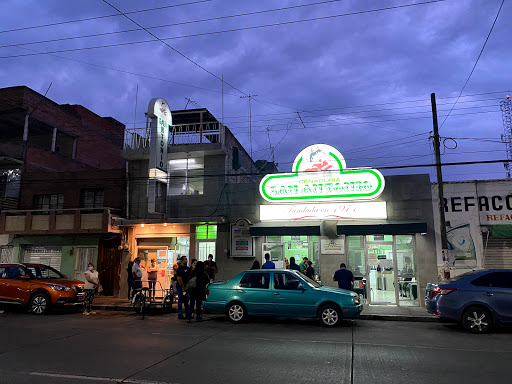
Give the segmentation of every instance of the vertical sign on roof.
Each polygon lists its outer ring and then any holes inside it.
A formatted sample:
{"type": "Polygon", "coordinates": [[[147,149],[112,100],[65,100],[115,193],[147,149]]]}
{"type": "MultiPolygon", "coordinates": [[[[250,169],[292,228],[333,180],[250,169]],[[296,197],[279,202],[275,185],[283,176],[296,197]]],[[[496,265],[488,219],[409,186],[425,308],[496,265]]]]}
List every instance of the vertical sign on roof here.
{"type": "Polygon", "coordinates": [[[169,106],[165,100],[161,98],[153,98],[149,103],[147,115],[151,119],[150,128],[151,129],[150,144],[149,174],[148,189],[148,212],[152,213],[165,211],[165,204],[158,206],[156,202],[157,190],[161,190],[162,185],[157,183],[167,183],[167,165],[168,167],[167,153],[169,129],[172,124],[172,116],[169,106]]]}
{"type": "Polygon", "coordinates": [[[167,173],[167,152],[169,128],[172,124],[172,117],[170,109],[166,101],[161,98],[153,98],[149,104],[147,116],[151,118],[150,160],[149,165],[150,170],[153,169],[157,169],[167,173]]]}

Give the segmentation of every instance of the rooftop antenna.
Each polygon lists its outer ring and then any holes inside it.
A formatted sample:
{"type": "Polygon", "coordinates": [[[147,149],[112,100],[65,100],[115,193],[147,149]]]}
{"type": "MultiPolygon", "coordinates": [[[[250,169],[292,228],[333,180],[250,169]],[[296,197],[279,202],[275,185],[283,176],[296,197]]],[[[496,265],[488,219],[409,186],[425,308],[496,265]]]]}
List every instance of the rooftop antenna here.
{"type": "Polygon", "coordinates": [[[187,109],[187,106],[190,104],[194,105],[196,108],[200,108],[199,104],[195,101],[190,99],[190,98],[185,97],[185,99],[187,102],[184,109],[187,109]]]}

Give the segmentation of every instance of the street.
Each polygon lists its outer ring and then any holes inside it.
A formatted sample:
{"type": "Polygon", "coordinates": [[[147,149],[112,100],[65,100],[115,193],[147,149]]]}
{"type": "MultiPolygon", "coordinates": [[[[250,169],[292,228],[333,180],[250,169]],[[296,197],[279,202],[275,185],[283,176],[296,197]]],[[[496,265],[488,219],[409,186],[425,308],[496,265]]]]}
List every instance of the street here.
{"type": "Polygon", "coordinates": [[[206,315],[203,322],[190,324],[176,319],[176,312],[168,315],[152,314],[143,319],[132,312],[100,311],[95,315],[85,317],[80,313],[57,312],[40,317],[25,313],[9,312],[0,315],[1,338],[0,347],[0,383],[116,383],[266,383],[405,383],[409,384],[432,383],[511,383],[510,372],[505,362],[512,359],[512,329],[500,329],[491,335],[470,335],[452,324],[364,320],[346,321],[341,327],[333,329],[322,328],[317,322],[305,320],[253,319],[246,324],[233,325],[222,316],[206,315]]]}

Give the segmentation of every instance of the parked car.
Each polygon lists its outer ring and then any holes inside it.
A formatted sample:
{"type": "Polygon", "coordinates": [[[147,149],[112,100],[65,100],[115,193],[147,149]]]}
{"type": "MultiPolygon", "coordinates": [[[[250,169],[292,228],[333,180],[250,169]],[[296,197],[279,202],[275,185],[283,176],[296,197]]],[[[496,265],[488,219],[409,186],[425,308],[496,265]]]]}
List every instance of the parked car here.
{"type": "Polygon", "coordinates": [[[213,282],[208,286],[206,299],[203,303],[204,309],[210,312],[216,312],[225,313],[231,322],[238,323],[243,321],[249,316],[266,316],[304,318],[319,318],[323,326],[331,327],[337,326],[343,318],[357,318],[362,310],[359,295],[354,292],[331,287],[325,287],[314,281],[297,271],[284,269],[277,269],[273,270],[252,270],[243,272],[226,282],[213,282]]]}
{"type": "Polygon", "coordinates": [[[475,333],[485,333],[491,331],[495,325],[512,322],[512,270],[479,270],[463,274],[442,283],[428,283],[425,300],[427,311],[441,318],[459,322],[469,331],[475,333]]]}
{"type": "Polygon", "coordinates": [[[41,264],[26,263],[22,264],[10,263],[12,264],[0,264],[0,303],[5,304],[23,305],[28,306],[31,312],[38,315],[46,313],[52,307],[66,307],[82,305],[85,297],[84,286],[84,282],[68,278],[60,272],[49,266],[41,264]]]}

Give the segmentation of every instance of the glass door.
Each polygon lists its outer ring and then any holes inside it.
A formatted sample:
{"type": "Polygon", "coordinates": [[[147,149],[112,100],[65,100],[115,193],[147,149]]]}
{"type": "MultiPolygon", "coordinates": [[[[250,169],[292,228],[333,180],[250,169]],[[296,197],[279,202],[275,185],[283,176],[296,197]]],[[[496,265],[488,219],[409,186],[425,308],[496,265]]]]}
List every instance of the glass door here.
{"type": "Polygon", "coordinates": [[[419,306],[418,295],[418,287],[416,277],[416,272],[414,256],[414,235],[395,235],[398,280],[399,296],[399,304],[402,306],[419,306]]]}
{"type": "Polygon", "coordinates": [[[270,261],[274,262],[276,268],[285,268],[283,244],[277,243],[262,243],[262,255],[261,266],[266,262],[265,257],[266,252],[270,254],[270,261]]]}
{"type": "Polygon", "coordinates": [[[368,270],[367,274],[368,280],[367,293],[370,304],[387,304],[396,305],[398,301],[398,294],[396,276],[396,265],[394,240],[392,235],[366,235],[366,247],[365,247],[368,270]]]}

